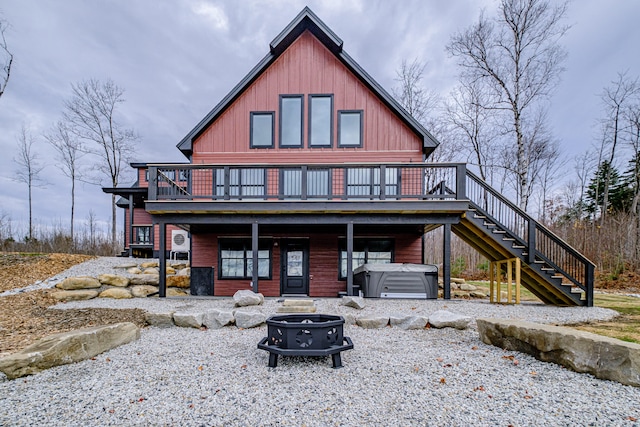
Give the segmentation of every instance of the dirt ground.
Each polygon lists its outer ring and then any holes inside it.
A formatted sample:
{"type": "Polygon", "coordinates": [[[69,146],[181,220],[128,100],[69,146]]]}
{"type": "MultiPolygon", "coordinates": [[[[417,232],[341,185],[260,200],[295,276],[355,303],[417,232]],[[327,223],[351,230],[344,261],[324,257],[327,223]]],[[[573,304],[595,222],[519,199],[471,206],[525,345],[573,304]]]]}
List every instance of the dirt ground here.
{"type": "MultiPolygon", "coordinates": [[[[143,310],[88,309],[56,310],[47,308],[58,303],[50,294],[55,291],[47,289],[0,297],[0,356],[7,353],[12,353],[25,347],[42,337],[52,334],[90,326],[103,325],[129,321],[141,326],[145,326],[143,310]]],[[[20,254],[0,252],[0,292],[23,287],[55,275],[77,264],[94,257],[83,255],[55,254],[20,254]]]]}

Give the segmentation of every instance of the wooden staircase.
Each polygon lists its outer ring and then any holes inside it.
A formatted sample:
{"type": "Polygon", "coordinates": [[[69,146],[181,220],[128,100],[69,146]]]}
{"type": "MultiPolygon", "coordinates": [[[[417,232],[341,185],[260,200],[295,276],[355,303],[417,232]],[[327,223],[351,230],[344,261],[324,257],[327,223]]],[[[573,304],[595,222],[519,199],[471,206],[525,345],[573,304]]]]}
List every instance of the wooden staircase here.
{"type": "Polygon", "coordinates": [[[466,193],[469,200],[469,209],[458,224],[452,225],[452,231],[490,261],[498,261],[516,257],[521,260],[521,284],[546,304],[581,306],[593,306],[594,264],[545,227],[529,216],[473,174],[467,170],[466,193]]]}

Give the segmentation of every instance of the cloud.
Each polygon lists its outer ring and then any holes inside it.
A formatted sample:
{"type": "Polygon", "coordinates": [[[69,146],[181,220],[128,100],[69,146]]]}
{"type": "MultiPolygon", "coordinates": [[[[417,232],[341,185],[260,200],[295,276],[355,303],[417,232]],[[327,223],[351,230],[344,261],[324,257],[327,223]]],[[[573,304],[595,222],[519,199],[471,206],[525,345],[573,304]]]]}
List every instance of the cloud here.
{"type": "Polygon", "coordinates": [[[211,24],[218,30],[225,31],[225,32],[229,30],[229,21],[227,16],[222,8],[214,4],[204,1],[200,1],[192,4],[191,10],[197,15],[203,18],[211,24]]]}

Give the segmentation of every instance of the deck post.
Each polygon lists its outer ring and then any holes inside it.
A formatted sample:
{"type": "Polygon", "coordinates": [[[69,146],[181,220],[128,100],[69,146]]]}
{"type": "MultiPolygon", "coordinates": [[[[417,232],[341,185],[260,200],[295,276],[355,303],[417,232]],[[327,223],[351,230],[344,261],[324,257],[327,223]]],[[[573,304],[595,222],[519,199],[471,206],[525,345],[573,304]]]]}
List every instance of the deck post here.
{"type": "Polygon", "coordinates": [[[163,221],[159,223],[159,285],[159,297],[163,298],[166,297],[166,223],[163,221]]]}
{"type": "Polygon", "coordinates": [[[353,267],[352,269],[353,261],[353,243],[354,225],[352,221],[347,224],[347,240],[346,244],[347,248],[347,295],[354,296],[353,281],[353,267]]]}
{"type": "Polygon", "coordinates": [[[585,278],[584,282],[586,289],[586,303],[587,307],[594,307],[594,267],[589,261],[585,265],[585,278]]]}
{"type": "Polygon", "coordinates": [[[157,167],[152,166],[148,168],[148,200],[157,200],[158,189],[157,182],[157,167]]]}
{"type": "Polygon", "coordinates": [[[530,218],[528,221],[528,249],[527,260],[528,264],[532,264],[535,262],[536,240],[536,223],[530,218]]]}
{"type": "Polygon", "coordinates": [[[451,223],[443,224],[443,272],[442,270],[443,278],[443,286],[444,290],[443,293],[444,299],[451,299],[451,276],[450,278],[451,270],[450,262],[451,254],[451,225],[451,223]]]}
{"type": "Polygon", "coordinates": [[[467,199],[466,190],[466,164],[463,163],[456,165],[456,199],[459,200],[467,199]]]}
{"type": "Polygon", "coordinates": [[[259,245],[258,226],[258,222],[254,221],[252,224],[252,263],[253,261],[252,270],[252,288],[253,292],[258,292],[258,278],[259,274],[258,263],[259,245]]]}
{"type": "Polygon", "coordinates": [[[134,242],[133,230],[134,222],[134,211],[133,194],[131,194],[128,199],[129,205],[129,241],[127,246],[126,243],[126,238],[125,241],[125,247],[127,247],[128,245],[129,251],[129,256],[132,257],[133,255],[131,246],[134,242]]]}

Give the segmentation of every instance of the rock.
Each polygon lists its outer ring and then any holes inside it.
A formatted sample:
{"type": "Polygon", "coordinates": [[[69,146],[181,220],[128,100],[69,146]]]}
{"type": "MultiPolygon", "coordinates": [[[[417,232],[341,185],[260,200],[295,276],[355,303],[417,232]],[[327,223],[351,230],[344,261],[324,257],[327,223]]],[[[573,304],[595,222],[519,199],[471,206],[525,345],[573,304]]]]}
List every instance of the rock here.
{"type": "Polygon", "coordinates": [[[181,297],[188,296],[188,294],[184,291],[180,289],[176,288],[167,288],[166,295],[168,297],[181,297]]]}
{"type": "Polygon", "coordinates": [[[341,305],[354,308],[360,310],[364,308],[366,306],[364,298],[357,296],[343,296],[340,302],[340,306],[341,305]]]}
{"type": "Polygon", "coordinates": [[[469,298],[469,294],[467,292],[460,290],[454,290],[451,292],[451,296],[454,298],[469,298]]]}
{"type": "Polygon", "coordinates": [[[466,316],[455,313],[445,310],[440,310],[435,312],[429,316],[428,321],[430,325],[436,328],[440,328],[451,327],[458,329],[466,329],[471,321],[471,317],[466,316]]]}
{"type": "Polygon", "coordinates": [[[151,268],[147,268],[142,271],[142,274],[147,275],[159,275],[159,271],[157,268],[153,268],[153,267],[151,268]]]}
{"type": "Polygon", "coordinates": [[[98,295],[101,298],[125,299],[129,299],[133,297],[132,293],[127,289],[121,288],[110,288],[105,290],[98,295]]]}
{"type": "Polygon", "coordinates": [[[402,329],[408,330],[415,329],[424,329],[429,319],[421,316],[399,315],[391,315],[389,321],[390,325],[398,327],[402,329]]]}
{"type": "Polygon", "coordinates": [[[170,266],[176,270],[181,270],[187,268],[188,268],[188,264],[184,263],[174,263],[170,266]]]}
{"type": "Polygon", "coordinates": [[[157,286],[159,283],[159,275],[155,274],[143,274],[130,278],[130,285],[153,285],[157,286]]]}
{"type": "Polygon", "coordinates": [[[92,299],[98,296],[99,292],[95,290],[71,290],[67,291],[65,290],[55,292],[50,295],[60,301],[70,301],[85,300],[92,299]]]}
{"type": "Polygon", "coordinates": [[[362,328],[371,329],[378,329],[386,327],[389,323],[389,317],[358,317],[356,320],[356,324],[362,328]]]}
{"type": "Polygon", "coordinates": [[[463,284],[465,283],[465,279],[461,278],[452,278],[454,277],[450,278],[450,282],[452,283],[459,284],[463,284]]]}
{"type": "Polygon", "coordinates": [[[190,286],[190,277],[188,276],[170,276],[166,277],[166,287],[189,288],[190,286]]]}
{"type": "Polygon", "coordinates": [[[172,275],[176,274],[176,270],[172,267],[171,266],[167,266],[165,270],[166,274],[168,275],[172,275]]]}
{"type": "Polygon", "coordinates": [[[126,271],[130,274],[142,274],[142,270],[141,269],[137,267],[134,267],[129,269],[126,271]]]}
{"type": "Polygon", "coordinates": [[[510,351],[519,351],[529,354],[542,361],[556,363],[576,371],[589,373],[598,378],[616,381],[626,385],[640,387],[640,344],[632,343],[569,328],[515,320],[479,318],[477,321],[480,338],[484,343],[494,345],[510,351]]]}
{"type": "Polygon", "coordinates": [[[137,264],[135,263],[123,263],[125,264],[118,265],[113,267],[113,268],[118,269],[123,269],[127,270],[133,268],[137,268],[137,264]]]}
{"type": "Polygon", "coordinates": [[[285,299],[282,303],[283,306],[314,306],[314,301],[311,299],[285,299]]]}
{"type": "Polygon", "coordinates": [[[281,306],[276,309],[277,313],[315,313],[318,309],[314,306],[281,306]]]}
{"type": "Polygon", "coordinates": [[[200,328],[203,324],[203,320],[204,314],[195,312],[175,312],[173,315],[173,319],[176,326],[183,327],[187,327],[200,328]]]}
{"type": "Polygon", "coordinates": [[[159,292],[159,288],[155,286],[147,285],[135,285],[137,286],[132,286],[130,289],[133,296],[137,298],[142,298],[146,297],[151,294],[159,292]]]}
{"type": "Polygon", "coordinates": [[[259,305],[263,304],[264,300],[264,296],[260,293],[255,293],[250,290],[238,290],[233,296],[235,307],[252,306],[259,305]]]}
{"type": "Polygon", "coordinates": [[[149,325],[163,328],[175,326],[173,319],[174,311],[159,313],[155,313],[145,312],[145,320],[149,325]]]}
{"type": "Polygon", "coordinates": [[[469,291],[469,296],[473,298],[486,298],[487,296],[484,292],[478,291],[471,291],[470,293],[469,291]]]}
{"type": "Polygon", "coordinates": [[[141,269],[145,269],[157,267],[159,266],[159,263],[156,261],[147,261],[149,262],[144,262],[140,264],[141,269]]]}
{"type": "Polygon", "coordinates": [[[56,285],[56,287],[62,289],[67,290],[90,289],[102,287],[100,283],[96,278],[85,276],[80,277],[70,277],[65,279],[61,282],[56,285]]]}
{"type": "Polygon", "coordinates": [[[128,286],[129,282],[129,278],[117,275],[111,274],[101,274],[97,278],[101,284],[120,287],[124,287],[128,286]]]}
{"type": "Polygon", "coordinates": [[[477,289],[477,287],[473,285],[465,283],[461,283],[463,284],[460,284],[460,289],[464,291],[476,291],[477,289]]]}
{"type": "Polygon", "coordinates": [[[259,326],[266,322],[267,316],[261,312],[247,311],[235,311],[235,323],[238,328],[251,328],[259,326]]]}
{"type": "Polygon", "coordinates": [[[353,314],[349,313],[342,316],[344,318],[346,326],[347,325],[355,325],[356,323],[356,318],[355,314],[353,314]]]}
{"type": "Polygon", "coordinates": [[[37,373],[54,366],[73,363],[90,358],[119,346],[139,339],[140,335],[139,329],[134,323],[127,322],[87,328],[51,335],[37,341],[19,352],[0,359],[0,369],[9,379],[13,379],[37,373]]]}
{"type": "Polygon", "coordinates": [[[181,276],[190,276],[190,267],[188,267],[181,269],[177,270],[176,275],[181,276]]]}
{"type": "Polygon", "coordinates": [[[211,329],[219,329],[225,326],[231,325],[235,322],[235,318],[232,312],[228,311],[215,310],[211,310],[204,313],[203,321],[203,325],[211,329]]]}

